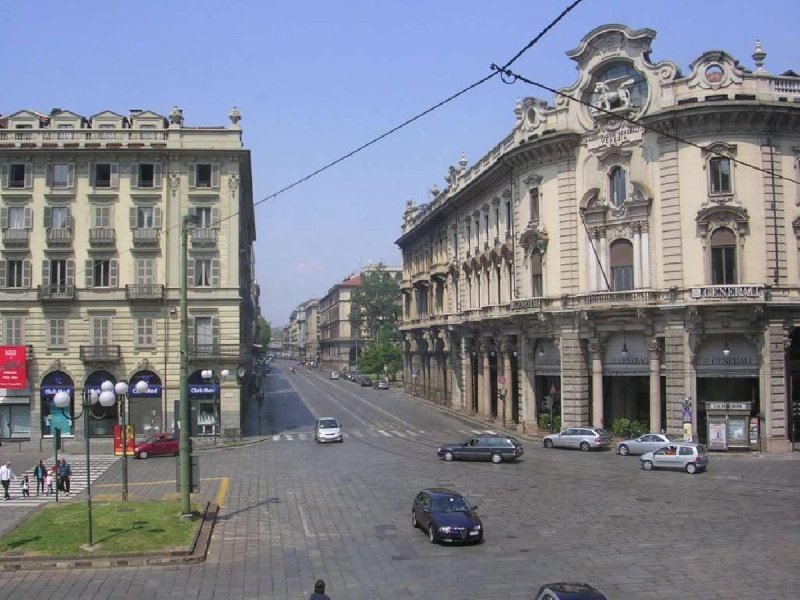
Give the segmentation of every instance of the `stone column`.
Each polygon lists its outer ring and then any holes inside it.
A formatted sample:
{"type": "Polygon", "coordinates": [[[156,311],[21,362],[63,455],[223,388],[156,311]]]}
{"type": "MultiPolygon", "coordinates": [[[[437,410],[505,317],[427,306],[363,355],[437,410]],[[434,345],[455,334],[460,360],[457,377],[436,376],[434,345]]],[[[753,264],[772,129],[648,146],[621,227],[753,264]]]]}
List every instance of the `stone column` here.
{"type": "Polygon", "coordinates": [[[633,228],[633,260],[634,282],[634,289],[638,289],[642,287],[642,275],[641,271],[642,267],[641,252],[641,236],[639,224],[635,224],[633,228]]]}
{"type": "Polygon", "coordinates": [[[472,404],[474,396],[473,383],[472,360],[473,340],[470,338],[464,338],[462,341],[462,373],[464,378],[463,387],[463,409],[466,414],[472,414],[472,404]]]}
{"type": "Polygon", "coordinates": [[[763,380],[761,388],[764,392],[762,398],[760,409],[760,434],[762,449],[768,452],[788,452],[792,450],[789,441],[789,422],[787,412],[787,394],[785,374],[786,370],[786,349],[791,340],[783,320],[774,319],[769,321],[764,328],[764,342],[762,352],[762,374],[763,380]]]}
{"type": "Polygon", "coordinates": [[[560,333],[561,375],[562,396],[561,400],[562,428],[579,426],[588,424],[589,403],[588,376],[587,369],[581,341],[578,330],[565,326],[560,333]]]}
{"type": "Polygon", "coordinates": [[[653,338],[648,344],[650,371],[649,375],[650,391],[650,431],[655,432],[661,432],[662,428],[661,417],[661,388],[660,381],[661,377],[660,358],[660,345],[657,338],[653,338]]]}
{"type": "Polygon", "coordinates": [[[589,345],[589,350],[592,362],[592,427],[603,427],[604,406],[603,389],[603,379],[602,346],[598,340],[590,340],[589,345]]]}
{"type": "Polygon", "coordinates": [[[490,348],[490,339],[482,338],[481,343],[482,375],[481,388],[479,399],[479,414],[483,416],[489,416],[491,413],[491,378],[489,358],[490,348]]]}
{"type": "Polygon", "coordinates": [[[498,408],[498,413],[503,415],[502,418],[505,425],[512,423],[512,383],[511,379],[512,375],[511,361],[512,353],[516,350],[512,337],[505,337],[501,343],[502,361],[502,372],[505,377],[506,383],[503,387],[505,392],[504,400],[498,408]]]}
{"type": "Polygon", "coordinates": [[[599,290],[608,291],[608,286],[606,282],[607,278],[610,277],[608,266],[607,240],[605,231],[601,231],[600,235],[599,252],[599,256],[600,264],[602,267],[600,275],[601,282],[599,290]]]}
{"type": "Polygon", "coordinates": [[[650,288],[650,269],[649,246],[649,241],[648,226],[645,221],[641,226],[641,248],[642,279],[641,286],[644,288],[650,288]]]}

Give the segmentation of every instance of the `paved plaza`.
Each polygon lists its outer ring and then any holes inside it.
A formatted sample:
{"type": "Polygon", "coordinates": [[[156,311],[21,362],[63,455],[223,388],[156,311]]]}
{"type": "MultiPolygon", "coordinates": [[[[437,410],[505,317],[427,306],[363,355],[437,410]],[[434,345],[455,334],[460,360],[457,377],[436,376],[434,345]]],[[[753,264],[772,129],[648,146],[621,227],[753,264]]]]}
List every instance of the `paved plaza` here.
{"type": "MultiPolygon", "coordinates": [[[[490,427],[449,413],[400,392],[364,389],[345,381],[329,381],[317,372],[289,374],[277,367],[270,376],[270,394],[250,411],[251,444],[201,453],[202,498],[222,500],[223,507],[206,562],[197,566],[3,573],[2,597],[77,598],[307,599],[316,578],[325,578],[331,599],[464,598],[530,598],[541,583],[558,580],[586,580],[614,599],[743,599],[796,597],[800,576],[799,462],[794,456],[712,455],[709,472],[693,476],[677,472],[643,472],[636,457],[542,449],[540,441],[524,437],[525,455],[518,464],[445,463],[434,456],[439,442],[454,441],[490,427]],[[486,529],[486,542],[479,546],[456,547],[431,545],[422,532],[411,527],[410,506],[418,489],[432,486],[453,487],[477,505],[486,529]],[[337,416],[348,435],[343,444],[315,445],[310,434],[316,416],[337,416]]],[[[174,458],[130,461],[132,499],[174,497],[174,458]]],[[[94,494],[118,493],[119,465],[115,463],[93,485],[94,494]]],[[[9,519],[21,507],[0,507],[0,519],[9,519]]]]}

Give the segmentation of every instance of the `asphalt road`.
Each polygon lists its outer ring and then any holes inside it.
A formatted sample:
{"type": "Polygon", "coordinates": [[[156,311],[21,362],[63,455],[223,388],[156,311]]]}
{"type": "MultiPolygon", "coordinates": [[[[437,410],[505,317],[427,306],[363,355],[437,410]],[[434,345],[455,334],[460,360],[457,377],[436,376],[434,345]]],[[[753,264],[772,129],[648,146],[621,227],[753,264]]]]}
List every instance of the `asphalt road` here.
{"type": "MultiPolygon", "coordinates": [[[[544,450],[539,441],[523,440],[526,455],[516,463],[446,463],[435,458],[438,443],[458,440],[489,426],[441,410],[397,390],[377,391],[342,380],[331,381],[320,371],[288,373],[288,363],[279,363],[269,377],[269,394],[252,410],[247,432],[263,436],[263,442],[202,454],[203,496],[213,497],[223,477],[230,483],[206,564],[190,567],[2,574],[0,597],[94,598],[307,599],[316,578],[326,579],[332,600],[425,598],[508,599],[531,598],[539,585],[552,580],[589,581],[613,599],[752,599],[797,597],[800,586],[800,481],[800,461],[793,457],[712,456],[709,472],[693,476],[682,473],[640,471],[637,457],[620,457],[611,452],[544,450]],[[462,547],[431,545],[422,531],[411,528],[410,506],[418,489],[431,486],[452,487],[477,504],[487,532],[484,545],[462,547]],[[319,416],[335,416],[347,434],[342,444],[318,445],[312,441],[313,420],[319,416]]],[[[146,482],[167,480],[175,472],[171,459],[136,461],[132,473],[139,495],[157,497],[161,489],[146,482]]]]}

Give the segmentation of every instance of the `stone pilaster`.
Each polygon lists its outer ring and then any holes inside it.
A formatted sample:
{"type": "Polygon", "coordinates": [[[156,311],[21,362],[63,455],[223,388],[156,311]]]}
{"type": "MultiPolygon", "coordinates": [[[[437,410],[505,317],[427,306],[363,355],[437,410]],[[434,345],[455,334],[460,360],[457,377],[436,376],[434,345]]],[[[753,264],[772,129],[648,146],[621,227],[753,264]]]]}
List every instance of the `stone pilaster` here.
{"type": "Polygon", "coordinates": [[[589,421],[589,404],[588,371],[580,337],[577,329],[565,328],[561,332],[560,346],[561,364],[561,380],[562,390],[561,403],[562,427],[587,425],[589,421]]]}
{"type": "MultiPolygon", "coordinates": [[[[664,352],[665,358],[666,386],[666,429],[668,433],[680,435],[683,429],[682,412],[683,398],[691,395],[687,370],[690,360],[683,319],[667,322],[664,340],[665,347],[664,352]]],[[[696,398],[693,398],[693,407],[696,423],[696,398]]],[[[694,431],[695,437],[698,432],[694,431]]]]}
{"type": "Polygon", "coordinates": [[[763,365],[763,375],[765,379],[765,385],[761,387],[765,392],[761,402],[761,409],[760,413],[762,432],[761,430],[762,447],[769,452],[786,452],[790,450],[788,439],[787,393],[786,384],[786,349],[789,343],[789,334],[782,320],[770,320],[765,330],[763,365]]]}
{"type": "Polygon", "coordinates": [[[603,351],[602,345],[599,340],[594,339],[589,341],[588,347],[592,368],[592,426],[597,427],[603,427],[604,406],[603,389],[603,365],[602,361],[603,351]]]}
{"type": "Polygon", "coordinates": [[[659,177],[661,220],[661,261],[663,266],[664,288],[672,286],[683,287],[683,247],[680,196],[680,185],[678,151],[678,142],[665,137],[660,143],[659,177]]]}
{"type": "Polygon", "coordinates": [[[658,339],[654,338],[648,341],[649,363],[650,404],[649,411],[650,431],[659,433],[662,429],[661,416],[661,387],[660,383],[661,377],[660,351],[661,349],[658,339]]]}
{"type": "Polygon", "coordinates": [[[575,179],[576,173],[574,161],[570,159],[559,165],[558,180],[558,195],[560,251],[559,253],[560,261],[558,268],[561,275],[561,293],[571,294],[578,293],[580,268],[578,248],[578,236],[582,229],[579,221],[575,179]]]}

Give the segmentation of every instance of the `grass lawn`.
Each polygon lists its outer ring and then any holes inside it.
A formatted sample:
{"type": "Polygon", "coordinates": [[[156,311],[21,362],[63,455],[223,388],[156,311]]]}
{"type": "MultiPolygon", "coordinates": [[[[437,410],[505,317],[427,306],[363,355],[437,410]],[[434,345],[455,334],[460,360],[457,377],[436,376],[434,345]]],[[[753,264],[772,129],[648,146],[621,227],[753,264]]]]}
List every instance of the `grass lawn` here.
{"type": "Polygon", "coordinates": [[[93,540],[96,548],[90,552],[80,548],[88,543],[87,508],[85,501],[46,505],[18,527],[0,539],[0,555],[38,555],[57,556],[86,554],[94,556],[108,554],[167,551],[189,547],[200,521],[187,521],[180,518],[180,501],[131,501],[127,502],[96,502],[92,503],[93,525],[93,540]]]}

